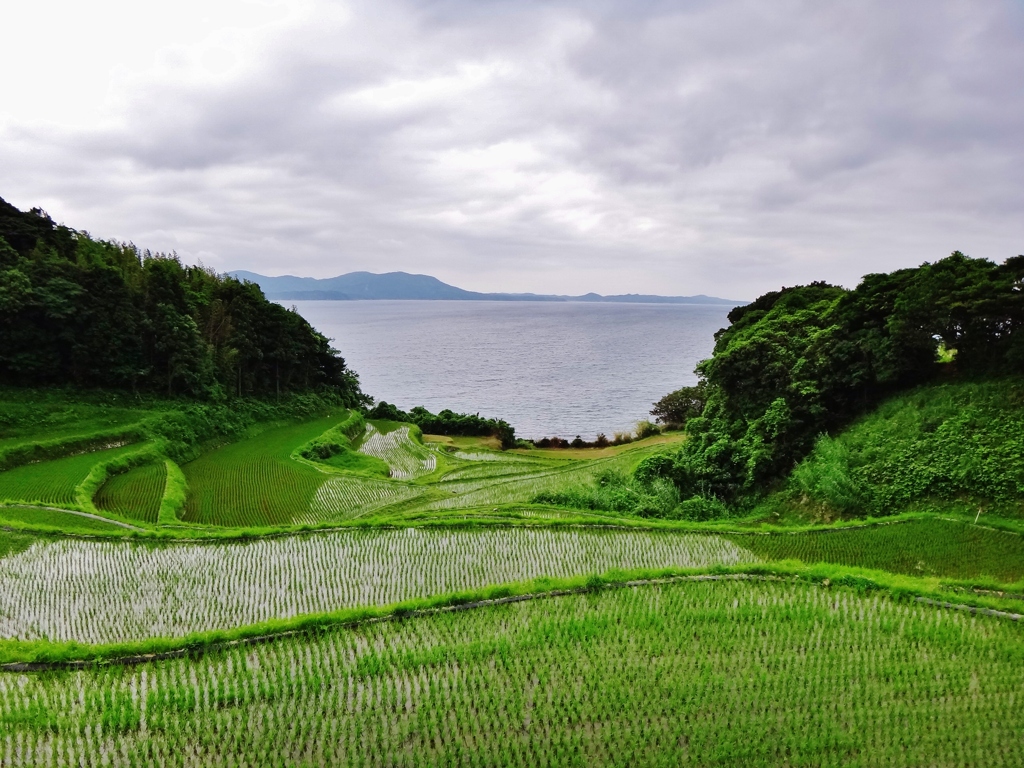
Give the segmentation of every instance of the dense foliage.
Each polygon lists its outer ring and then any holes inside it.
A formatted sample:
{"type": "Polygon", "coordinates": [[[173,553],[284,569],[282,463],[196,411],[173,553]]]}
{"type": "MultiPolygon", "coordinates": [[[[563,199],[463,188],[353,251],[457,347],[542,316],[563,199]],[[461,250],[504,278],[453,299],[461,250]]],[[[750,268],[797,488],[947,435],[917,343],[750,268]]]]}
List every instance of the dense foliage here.
{"type": "Polygon", "coordinates": [[[688,420],[701,415],[707,400],[707,388],[706,381],[700,380],[696,386],[683,387],[664,396],[655,403],[650,413],[655,419],[657,423],[664,424],[670,428],[682,428],[688,420]]]}
{"type": "Polygon", "coordinates": [[[656,478],[649,482],[643,482],[616,470],[605,470],[591,480],[561,489],[541,492],[533,498],[534,502],[584,510],[609,511],[646,517],[675,517],[678,511],[680,499],[678,491],[672,483],[662,478],[656,478]]]}
{"type": "Polygon", "coordinates": [[[984,513],[995,512],[1011,516],[1024,515],[1024,378],[1008,377],[992,380],[937,384],[919,388],[891,399],[837,435],[820,437],[811,453],[794,470],[785,488],[765,501],[765,508],[785,513],[787,506],[802,509],[817,517],[856,514],[885,515],[895,513],[915,503],[954,499],[984,513]]]}
{"type": "Polygon", "coordinates": [[[838,429],[888,395],[946,374],[990,375],[1024,371],[1024,256],[1013,257],[1000,265],[955,253],[937,263],[866,277],[854,291],[819,282],[769,293],[729,313],[730,326],[716,334],[715,354],[696,369],[706,385],[707,401],[701,415],[687,421],[689,440],[673,459],[655,459],[640,468],[641,476],[669,474],[687,497],[699,496],[737,502],[753,497],[786,473],[811,450],[818,435],[838,429]]]}
{"type": "Polygon", "coordinates": [[[351,406],[364,402],[357,378],[327,339],[295,312],[268,301],[257,285],[222,276],[204,268],[181,265],[177,257],[141,251],[133,245],[94,240],[88,234],[58,225],[39,208],[23,213],[0,198],[0,381],[22,385],[73,383],[78,386],[162,391],[166,394],[221,399],[229,395],[267,395],[327,388],[340,393],[351,406]]]}
{"type": "Polygon", "coordinates": [[[406,412],[384,401],[379,401],[367,415],[368,418],[410,423],[416,424],[422,432],[428,434],[452,436],[493,436],[499,439],[503,448],[515,447],[515,435],[514,428],[504,420],[481,417],[477,414],[458,414],[446,408],[436,415],[421,406],[417,406],[406,412]]]}

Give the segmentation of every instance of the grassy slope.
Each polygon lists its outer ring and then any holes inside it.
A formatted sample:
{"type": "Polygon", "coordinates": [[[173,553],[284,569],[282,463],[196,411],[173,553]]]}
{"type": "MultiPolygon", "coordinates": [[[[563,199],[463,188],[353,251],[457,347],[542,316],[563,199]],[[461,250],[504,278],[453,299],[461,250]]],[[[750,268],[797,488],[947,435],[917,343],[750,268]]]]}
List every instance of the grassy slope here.
{"type": "Polygon", "coordinates": [[[0,420],[0,449],[23,443],[85,435],[130,425],[154,415],[156,411],[145,409],[77,402],[70,400],[60,392],[51,394],[5,388],[0,388],[0,400],[3,410],[0,420]]]}
{"type": "Polygon", "coordinates": [[[725,581],[654,586],[556,598],[301,635],[276,642],[137,667],[111,667],[24,677],[0,676],[0,730],[13,736],[6,744],[35,741],[41,754],[54,753],[71,763],[90,762],[99,749],[112,766],[143,764],[516,765],[520,766],[659,765],[1016,765],[1024,717],[1017,701],[1024,686],[1024,635],[1014,623],[802,584],[725,581]]]}
{"type": "Polygon", "coordinates": [[[19,529],[92,535],[98,534],[121,537],[125,535],[126,529],[120,526],[93,518],[86,517],[54,509],[27,507],[0,507],[0,526],[11,526],[19,529]]]}
{"type": "Polygon", "coordinates": [[[182,466],[189,490],[183,515],[185,521],[207,524],[239,526],[284,525],[307,512],[316,492],[326,479],[326,475],[312,467],[292,460],[289,456],[296,447],[318,436],[337,422],[337,417],[268,429],[255,437],[236,442],[202,455],[197,459],[182,466]]]}
{"type": "Polygon", "coordinates": [[[912,509],[940,508],[1024,518],[1024,378],[930,385],[893,398],[833,438],[822,438],[810,456],[795,469],[786,487],[759,505],[758,514],[768,518],[830,520],[843,517],[893,514],[912,509]]]}
{"type": "Polygon", "coordinates": [[[317,462],[333,468],[355,474],[383,478],[388,477],[390,469],[387,463],[375,457],[345,448],[337,454],[325,459],[318,460],[317,462]]]}

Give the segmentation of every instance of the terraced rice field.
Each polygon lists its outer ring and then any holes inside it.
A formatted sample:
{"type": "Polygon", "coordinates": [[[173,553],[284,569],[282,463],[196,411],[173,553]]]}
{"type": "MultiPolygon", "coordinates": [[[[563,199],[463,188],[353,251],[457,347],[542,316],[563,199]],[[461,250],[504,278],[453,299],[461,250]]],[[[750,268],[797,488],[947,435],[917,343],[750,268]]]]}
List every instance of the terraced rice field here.
{"type": "Polygon", "coordinates": [[[532,465],[521,462],[480,462],[479,466],[470,466],[446,475],[436,486],[445,496],[428,503],[425,508],[433,510],[464,508],[531,501],[538,493],[560,489],[566,486],[587,481],[603,470],[630,470],[645,454],[639,450],[617,456],[584,462],[566,462],[558,464],[537,462],[532,465]]]}
{"type": "Polygon", "coordinates": [[[692,567],[753,561],[753,556],[721,537],[637,531],[537,530],[511,528],[471,530],[354,530],[257,540],[250,543],[171,544],[158,546],[122,541],[41,540],[23,551],[0,560],[0,638],[104,643],[161,636],[178,637],[194,632],[247,625],[266,620],[361,606],[386,605],[410,599],[538,578],[586,575],[617,569],[692,567]]]}
{"type": "Polygon", "coordinates": [[[270,429],[253,438],[234,443],[204,454],[197,459],[182,466],[189,490],[183,514],[184,521],[226,526],[256,526],[287,525],[308,516],[311,503],[328,475],[310,466],[291,460],[290,455],[295,448],[318,436],[339,421],[333,418],[270,429]]]}
{"type": "Polygon", "coordinates": [[[988,576],[1005,583],[1012,583],[1024,578],[1024,535],[940,519],[922,519],[895,524],[805,533],[731,536],[734,542],[768,560],[798,559],[808,563],[822,562],[885,570],[895,573],[969,579],[988,576]]]}
{"type": "Polygon", "coordinates": [[[109,667],[43,675],[0,677],[0,765],[13,766],[91,765],[228,766],[250,765],[413,766],[911,766],[1018,765],[1024,721],[1024,631],[1015,623],[833,589],[789,583],[718,581],[618,589],[361,626],[136,667],[109,667]]]}
{"type": "Polygon", "coordinates": [[[50,461],[26,465],[0,472],[0,499],[56,504],[71,505],[75,503],[75,487],[85,479],[96,464],[137,449],[134,445],[92,452],[50,461]]]}
{"type": "Polygon", "coordinates": [[[309,515],[297,517],[297,522],[313,524],[317,522],[350,520],[365,515],[388,505],[407,499],[413,498],[422,493],[421,489],[398,484],[352,476],[339,475],[330,477],[321,485],[311,504],[309,515]]]}
{"type": "Polygon", "coordinates": [[[15,445],[60,439],[66,439],[130,426],[159,413],[151,411],[76,404],[72,407],[61,408],[42,404],[20,404],[5,402],[2,406],[12,412],[9,416],[13,417],[14,424],[3,425],[0,429],[0,449],[8,448],[15,445]]]}
{"type": "Polygon", "coordinates": [[[293,461],[289,455],[298,446],[332,426],[331,419],[274,429],[253,438],[213,451],[182,467],[190,488],[183,519],[188,522],[234,526],[306,524],[343,521],[372,514],[403,516],[429,510],[452,510],[531,500],[536,493],[586,479],[602,469],[617,468],[629,469],[647,453],[643,448],[615,456],[587,462],[528,457],[480,450],[470,453],[457,452],[446,460],[452,466],[438,482],[408,484],[412,480],[436,471],[438,458],[435,451],[414,441],[406,424],[385,431],[369,424],[358,451],[386,462],[392,468],[389,480],[376,480],[349,473],[319,469],[293,461]]]}
{"type": "Polygon", "coordinates": [[[362,453],[383,460],[391,467],[390,476],[396,479],[411,479],[432,472],[436,467],[436,455],[430,450],[416,442],[410,437],[410,428],[404,425],[391,431],[382,432],[372,424],[367,424],[366,431],[359,449],[362,453]]]}
{"type": "Polygon", "coordinates": [[[163,462],[154,462],[135,467],[126,472],[115,475],[106,481],[95,496],[94,503],[98,509],[124,517],[150,523],[157,523],[161,500],[164,492],[167,476],[166,468],[163,462]]]}

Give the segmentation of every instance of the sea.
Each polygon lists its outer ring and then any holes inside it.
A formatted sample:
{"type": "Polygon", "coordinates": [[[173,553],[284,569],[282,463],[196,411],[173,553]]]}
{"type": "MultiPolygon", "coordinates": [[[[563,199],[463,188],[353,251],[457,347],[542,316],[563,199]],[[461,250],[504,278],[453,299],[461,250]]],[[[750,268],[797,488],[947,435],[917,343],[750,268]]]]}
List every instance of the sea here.
{"type": "Polygon", "coordinates": [[[631,431],[639,420],[650,419],[652,403],[673,390],[696,383],[695,365],[712,354],[715,332],[726,325],[731,305],[494,301],[363,301],[282,301],[293,307],[340,350],[348,367],[357,372],[364,392],[407,410],[419,404],[436,413],[444,408],[506,420],[515,427],[518,436],[535,439],[547,436],[593,440],[597,434],[631,431]]]}

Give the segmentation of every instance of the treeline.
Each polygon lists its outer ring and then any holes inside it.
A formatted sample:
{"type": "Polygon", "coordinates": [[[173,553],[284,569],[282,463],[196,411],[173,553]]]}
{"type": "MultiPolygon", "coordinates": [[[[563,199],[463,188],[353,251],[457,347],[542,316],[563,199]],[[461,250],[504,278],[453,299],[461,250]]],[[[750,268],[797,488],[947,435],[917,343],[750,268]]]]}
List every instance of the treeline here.
{"type": "Polygon", "coordinates": [[[437,414],[432,413],[422,406],[417,406],[406,412],[384,401],[379,401],[367,414],[367,418],[389,420],[416,424],[426,434],[453,436],[492,436],[498,438],[503,449],[512,448],[516,443],[514,427],[504,420],[486,418],[471,414],[459,414],[447,409],[437,414]]]}
{"type": "Polygon", "coordinates": [[[648,458],[638,469],[638,478],[670,477],[684,497],[742,505],[770,487],[811,450],[818,435],[835,431],[877,404],[880,398],[945,375],[990,376],[1024,371],[1024,255],[999,264],[955,253],[939,262],[889,273],[868,275],[854,291],[819,282],[768,293],[728,314],[731,325],[717,333],[713,356],[696,367],[701,384],[658,402],[659,418],[685,421],[689,439],[675,455],[648,458]]]}
{"type": "Polygon", "coordinates": [[[611,440],[603,433],[599,433],[594,441],[585,441],[579,434],[571,441],[556,436],[526,441],[537,448],[566,449],[593,448],[603,448],[631,443],[635,440],[641,440],[661,433],[661,428],[646,420],[638,421],[634,431],[615,432],[611,440]]]}
{"type": "Polygon", "coordinates": [[[367,404],[357,378],[328,340],[295,312],[268,301],[257,285],[222,276],[206,268],[182,265],[176,256],[141,251],[132,244],[95,240],[86,233],[59,226],[39,208],[24,213],[0,198],[0,382],[25,386],[60,384],[154,392],[218,400],[231,396],[269,396],[292,392],[329,391],[351,407],[367,404]]]}

